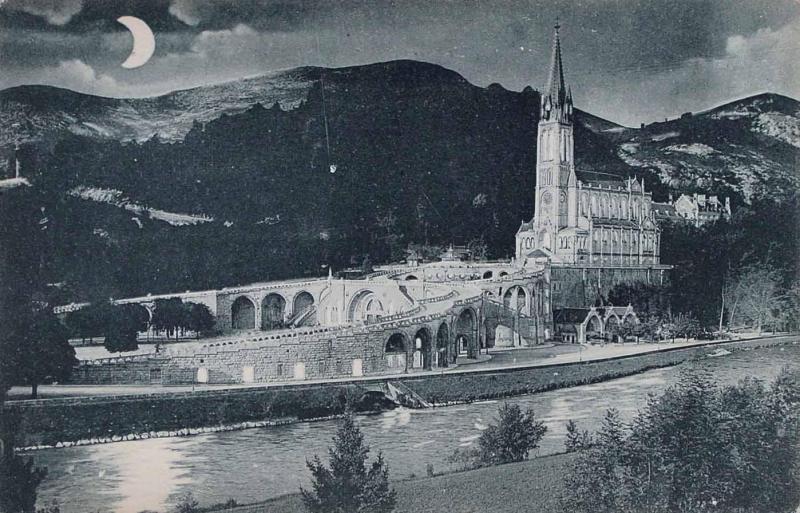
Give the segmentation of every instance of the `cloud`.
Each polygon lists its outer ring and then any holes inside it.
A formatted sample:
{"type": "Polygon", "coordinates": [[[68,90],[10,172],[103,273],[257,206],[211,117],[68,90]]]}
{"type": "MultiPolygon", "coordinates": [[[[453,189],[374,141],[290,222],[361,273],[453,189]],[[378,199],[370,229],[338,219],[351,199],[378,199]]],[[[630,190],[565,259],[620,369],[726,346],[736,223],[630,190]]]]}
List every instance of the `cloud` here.
{"type": "Polygon", "coordinates": [[[4,7],[10,10],[20,11],[44,18],[52,25],[61,26],[66,24],[77,14],[83,9],[83,0],[9,0],[0,4],[4,7]]]}
{"type": "Polygon", "coordinates": [[[778,93],[796,98],[800,97],[800,72],[795,64],[796,56],[800,50],[800,19],[795,19],[778,29],[762,28],[748,35],[734,34],[726,37],[724,54],[717,57],[688,59],[677,65],[653,69],[646,73],[635,70],[627,70],[614,74],[584,76],[579,84],[573,84],[579,106],[606,118],[633,126],[667,117],[673,117],[683,112],[704,110],[740,98],[764,92],[778,93]]]}
{"type": "Polygon", "coordinates": [[[202,19],[202,9],[198,9],[197,2],[193,2],[190,0],[174,0],[170,5],[168,11],[171,14],[181,21],[191,26],[197,26],[202,19]]]}
{"type": "Polygon", "coordinates": [[[101,95],[119,95],[121,86],[114,78],[104,74],[100,74],[95,71],[93,67],[78,59],[62,61],[48,73],[45,76],[49,75],[54,77],[58,77],[58,82],[59,86],[86,93],[101,95]]]}

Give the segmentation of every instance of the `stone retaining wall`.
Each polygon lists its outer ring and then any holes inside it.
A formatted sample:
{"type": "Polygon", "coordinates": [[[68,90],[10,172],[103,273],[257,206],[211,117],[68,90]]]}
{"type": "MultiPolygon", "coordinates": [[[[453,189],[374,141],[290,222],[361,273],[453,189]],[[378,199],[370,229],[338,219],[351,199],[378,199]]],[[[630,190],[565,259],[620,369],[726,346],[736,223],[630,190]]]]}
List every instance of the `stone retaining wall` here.
{"type": "MultiPolygon", "coordinates": [[[[25,437],[20,444],[26,446],[47,445],[93,439],[120,439],[125,436],[184,430],[189,430],[244,422],[260,422],[291,418],[302,420],[340,414],[347,400],[357,400],[367,393],[382,389],[389,381],[396,382],[398,377],[332,383],[285,385],[258,388],[189,392],[140,396],[89,397],[10,402],[5,404],[2,414],[18,417],[25,437]]],[[[719,347],[734,351],[799,342],[797,336],[779,337],[709,343],[702,346],[669,348],[650,353],[592,361],[499,370],[461,370],[444,374],[417,376],[403,375],[401,383],[433,406],[524,394],[596,382],[634,374],[650,369],[674,365],[693,358],[704,357],[719,347]]]]}

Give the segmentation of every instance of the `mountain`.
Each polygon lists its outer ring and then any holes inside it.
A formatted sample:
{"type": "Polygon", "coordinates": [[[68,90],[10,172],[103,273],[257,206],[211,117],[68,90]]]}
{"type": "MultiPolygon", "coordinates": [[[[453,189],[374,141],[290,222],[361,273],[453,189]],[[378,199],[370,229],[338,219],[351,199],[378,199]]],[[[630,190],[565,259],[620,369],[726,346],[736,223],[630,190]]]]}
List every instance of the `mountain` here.
{"type": "Polygon", "coordinates": [[[733,102],[697,114],[687,113],[678,118],[645,126],[638,130],[626,129],[613,134],[619,157],[632,167],[655,169],[660,181],[671,190],[683,192],[713,191],[749,202],[755,198],[766,197],[780,198],[797,191],[800,186],[800,176],[797,165],[800,154],[800,104],[794,99],[774,94],[762,94],[733,102]]]}
{"type": "MultiPolygon", "coordinates": [[[[122,295],[231,285],[261,279],[324,273],[321,264],[340,268],[361,263],[366,254],[373,262],[400,259],[407,244],[485,244],[491,257],[510,255],[517,226],[532,215],[539,94],[530,88],[515,93],[495,84],[482,89],[440,66],[411,60],[335,69],[307,67],[144,99],[102,98],[45,86],[24,86],[0,91],[0,149],[10,177],[17,158],[32,186],[19,193],[26,200],[44,202],[43,220],[53,247],[63,248],[50,259],[51,282],[68,284],[80,298],[95,293],[122,295]]],[[[579,111],[575,130],[577,168],[644,177],[657,200],[666,200],[668,193],[696,191],[733,196],[734,205],[765,195],[788,194],[797,189],[797,101],[775,95],[761,95],[706,112],[634,129],[579,111]]]]}

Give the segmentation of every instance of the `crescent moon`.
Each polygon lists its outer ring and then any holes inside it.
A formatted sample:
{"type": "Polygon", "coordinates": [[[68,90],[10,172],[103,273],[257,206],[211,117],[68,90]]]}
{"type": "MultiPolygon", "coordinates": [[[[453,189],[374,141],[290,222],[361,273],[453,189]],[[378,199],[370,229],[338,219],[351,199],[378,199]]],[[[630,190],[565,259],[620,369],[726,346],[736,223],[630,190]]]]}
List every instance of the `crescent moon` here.
{"type": "Polygon", "coordinates": [[[155,48],[155,41],[154,34],[146,23],[141,19],[131,16],[122,16],[116,20],[126,27],[131,33],[133,37],[133,45],[131,53],[121,66],[128,69],[136,68],[144,65],[150,59],[154,52],[155,48]]]}

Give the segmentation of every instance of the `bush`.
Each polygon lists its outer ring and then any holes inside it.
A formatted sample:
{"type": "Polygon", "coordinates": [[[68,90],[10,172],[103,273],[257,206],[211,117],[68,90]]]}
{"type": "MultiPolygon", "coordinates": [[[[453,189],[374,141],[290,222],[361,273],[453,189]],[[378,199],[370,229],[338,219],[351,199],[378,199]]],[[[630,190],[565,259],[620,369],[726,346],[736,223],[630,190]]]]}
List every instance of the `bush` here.
{"type": "Polygon", "coordinates": [[[751,513],[793,511],[800,499],[800,375],[783,372],[771,387],[765,387],[761,381],[745,378],[738,385],[720,388],[702,374],[685,374],[660,397],[653,397],[627,428],[622,424],[617,413],[610,410],[591,448],[581,454],[566,478],[569,495],[565,508],[571,511],[586,512],[688,512],[712,510],[751,513]]]}
{"type": "Polygon", "coordinates": [[[448,463],[455,464],[462,470],[468,470],[486,466],[522,461],[527,458],[530,450],[537,448],[547,429],[543,422],[535,419],[534,412],[530,409],[523,413],[519,405],[511,403],[505,403],[499,407],[497,424],[492,424],[479,436],[477,448],[457,449],[447,458],[448,463]]]}
{"type": "Polygon", "coordinates": [[[481,461],[486,465],[514,462],[526,459],[530,450],[537,448],[547,429],[543,422],[535,419],[534,412],[529,409],[524,414],[518,404],[504,403],[498,410],[498,423],[490,425],[481,435],[478,440],[481,461]]]}
{"type": "Polygon", "coordinates": [[[325,466],[317,455],[307,465],[312,474],[312,491],[301,488],[302,500],[308,510],[314,513],[354,513],[359,512],[388,513],[394,510],[396,503],[396,492],[389,487],[387,467],[381,453],[367,470],[366,461],[369,448],[364,444],[363,435],[355,424],[352,414],[347,413],[333,440],[334,445],[329,450],[329,468],[325,466]]]}
{"type": "Polygon", "coordinates": [[[200,510],[199,502],[196,500],[191,492],[187,492],[179,497],[173,509],[174,513],[200,513],[201,509],[200,510]]]}
{"type": "Polygon", "coordinates": [[[565,448],[566,452],[574,452],[589,448],[592,444],[591,434],[587,430],[579,431],[576,423],[570,419],[566,426],[565,448]]]}

